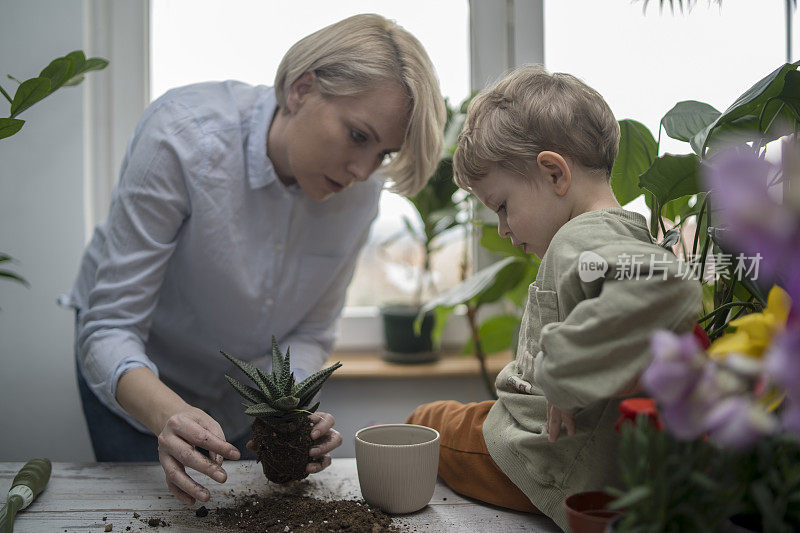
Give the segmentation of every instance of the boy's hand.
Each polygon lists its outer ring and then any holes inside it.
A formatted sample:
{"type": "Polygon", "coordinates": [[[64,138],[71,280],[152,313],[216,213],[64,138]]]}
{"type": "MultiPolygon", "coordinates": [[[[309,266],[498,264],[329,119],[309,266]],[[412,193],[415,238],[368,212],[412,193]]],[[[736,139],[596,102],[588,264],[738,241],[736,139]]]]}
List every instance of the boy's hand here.
{"type": "Polygon", "coordinates": [[[551,442],[556,442],[560,434],[562,424],[566,426],[568,435],[575,435],[575,429],[574,414],[564,412],[547,402],[547,429],[549,437],[548,440],[551,442]]]}

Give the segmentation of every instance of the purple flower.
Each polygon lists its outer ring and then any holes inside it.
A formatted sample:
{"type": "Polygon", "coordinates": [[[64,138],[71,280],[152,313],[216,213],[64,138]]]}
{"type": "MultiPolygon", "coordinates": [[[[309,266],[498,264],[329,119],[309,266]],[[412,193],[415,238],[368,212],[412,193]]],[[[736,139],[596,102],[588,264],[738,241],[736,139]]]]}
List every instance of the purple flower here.
{"type": "Polygon", "coordinates": [[[782,417],[782,423],[784,431],[800,434],[800,400],[790,396],[785,402],[785,408],[782,417]]]}
{"type": "MultiPolygon", "coordinates": [[[[727,230],[721,237],[731,249],[726,252],[740,252],[752,257],[761,254],[759,277],[764,276],[771,280],[779,280],[794,299],[800,298],[800,272],[795,266],[800,260],[800,213],[793,202],[782,203],[775,200],[768,190],[768,185],[782,172],[782,168],[757,157],[751,149],[743,150],[734,150],[720,154],[706,167],[705,177],[708,185],[713,191],[713,202],[719,209],[720,220],[727,230]]],[[[788,163],[793,159],[787,157],[784,165],[787,175],[785,179],[797,181],[793,166],[788,163]]],[[[785,143],[784,151],[799,150],[796,144],[785,143]]],[[[796,188],[800,183],[792,183],[796,188]]]]}
{"type": "Polygon", "coordinates": [[[706,421],[706,426],[710,439],[721,446],[736,449],[745,449],[751,447],[760,438],[777,430],[779,424],[774,416],[763,409],[756,407],[750,399],[742,396],[730,396],[717,404],[708,414],[706,421]]]}
{"type": "Polygon", "coordinates": [[[800,398],[800,329],[790,329],[775,337],[766,353],[766,369],[768,374],[791,395],[800,398]]]}
{"type": "Polygon", "coordinates": [[[660,412],[662,418],[669,432],[678,439],[683,440],[691,440],[697,438],[705,432],[705,411],[697,408],[697,406],[687,401],[683,401],[661,406],[660,412]]]}
{"type": "Polygon", "coordinates": [[[700,347],[692,334],[680,336],[665,330],[655,331],[651,338],[651,350],[653,354],[653,360],[642,376],[641,380],[646,390],[660,403],[667,406],[687,396],[694,387],[702,372],[704,358],[700,352],[700,347]]]}

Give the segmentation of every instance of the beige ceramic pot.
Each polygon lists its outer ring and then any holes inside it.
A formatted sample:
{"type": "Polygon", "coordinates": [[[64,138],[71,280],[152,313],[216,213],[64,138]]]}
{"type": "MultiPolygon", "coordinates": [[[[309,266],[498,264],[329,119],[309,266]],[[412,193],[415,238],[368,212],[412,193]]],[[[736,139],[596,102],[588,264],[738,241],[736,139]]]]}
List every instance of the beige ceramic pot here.
{"type": "Polygon", "coordinates": [[[392,514],[411,513],[424,507],[429,503],[434,491],[438,469],[439,448],[440,434],[435,430],[424,426],[405,424],[387,424],[364,428],[355,433],[355,451],[360,488],[366,502],[392,514]]]}

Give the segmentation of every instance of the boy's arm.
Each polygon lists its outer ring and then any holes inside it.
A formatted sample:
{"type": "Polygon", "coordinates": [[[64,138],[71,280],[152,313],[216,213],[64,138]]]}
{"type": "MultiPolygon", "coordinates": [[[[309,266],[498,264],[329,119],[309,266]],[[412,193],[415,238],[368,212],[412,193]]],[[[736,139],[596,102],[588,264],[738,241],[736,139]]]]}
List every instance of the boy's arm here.
{"type": "MultiPolygon", "coordinates": [[[[610,264],[605,278],[595,281],[602,284],[599,296],[579,302],[563,322],[548,323],[542,329],[539,345],[541,351],[536,355],[534,363],[534,379],[544,392],[549,402],[567,413],[601,399],[635,394],[638,389],[638,377],[650,361],[649,339],[654,330],[665,329],[681,332],[691,330],[701,308],[701,289],[698,281],[678,278],[678,260],[651,269],[651,264],[643,264],[637,279],[617,279],[619,262],[616,258],[620,255],[610,246],[601,254],[610,264]]],[[[641,252],[653,253],[654,247],[643,243],[641,252]]]]}

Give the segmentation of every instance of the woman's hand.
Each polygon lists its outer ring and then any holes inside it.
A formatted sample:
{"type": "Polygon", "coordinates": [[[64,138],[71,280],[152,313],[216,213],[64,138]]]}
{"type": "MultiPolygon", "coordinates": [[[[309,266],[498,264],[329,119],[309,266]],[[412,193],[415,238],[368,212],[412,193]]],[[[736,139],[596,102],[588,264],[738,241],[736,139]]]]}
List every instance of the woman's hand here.
{"type": "MultiPolygon", "coordinates": [[[[317,473],[330,466],[331,462],[330,452],[342,444],[342,437],[340,433],[333,429],[335,421],[334,416],[328,413],[318,412],[309,415],[309,417],[314,423],[311,433],[314,444],[310,451],[312,461],[307,464],[306,471],[310,474],[317,473]]],[[[254,443],[251,439],[246,445],[249,450],[256,451],[254,443]]]]}
{"type": "Polygon", "coordinates": [[[548,402],[547,403],[547,422],[546,424],[550,442],[556,442],[560,434],[562,424],[566,426],[568,436],[569,435],[575,435],[575,428],[574,415],[571,413],[567,413],[562,411],[548,402]]]}
{"type": "Polygon", "coordinates": [[[219,483],[224,483],[228,477],[221,465],[223,458],[238,460],[241,454],[234,446],[226,441],[221,427],[215,420],[202,410],[192,407],[187,404],[185,408],[169,417],[158,437],[158,446],[159,460],[165,473],[168,488],[180,501],[188,505],[193,505],[196,499],[206,503],[210,498],[210,493],[206,488],[192,479],[186,472],[185,467],[189,467],[208,476],[219,483]],[[208,450],[210,457],[195,449],[195,445],[208,450]]]}

